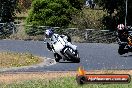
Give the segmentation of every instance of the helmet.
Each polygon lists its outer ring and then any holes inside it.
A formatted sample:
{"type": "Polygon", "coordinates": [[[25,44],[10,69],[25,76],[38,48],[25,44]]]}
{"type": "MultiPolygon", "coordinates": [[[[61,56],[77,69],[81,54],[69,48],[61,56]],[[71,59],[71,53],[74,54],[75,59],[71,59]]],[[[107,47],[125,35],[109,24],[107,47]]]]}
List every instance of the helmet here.
{"type": "Polygon", "coordinates": [[[126,27],[122,24],[119,24],[117,27],[118,30],[124,30],[125,28],[126,27]]]}
{"type": "Polygon", "coordinates": [[[53,29],[50,28],[46,30],[45,33],[46,38],[51,38],[51,37],[54,33],[53,29]]]}

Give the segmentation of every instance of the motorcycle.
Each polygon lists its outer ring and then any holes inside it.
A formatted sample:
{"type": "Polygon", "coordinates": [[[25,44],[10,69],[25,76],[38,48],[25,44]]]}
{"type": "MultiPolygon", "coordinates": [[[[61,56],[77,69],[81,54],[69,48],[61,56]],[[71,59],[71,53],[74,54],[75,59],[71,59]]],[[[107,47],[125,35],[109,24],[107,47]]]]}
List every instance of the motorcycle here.
{"type": "Polygon", "coordinates": [[[80,61],[79,54],[77,48],[77,46],[76,45],[72,45],[71,42],[70,42],[65,39],[60,35],[57,35],[56,37],[56,41],[53,41],[52,44],[52,49],[53,47],[52,52],[54,53],[55,61],[58,62],[62,59],[65,61],[65,60],[70,61],[77,63],[81,62],[80,61]]]}
{"type": "Polygon", "coordinates": [[[122,41],[118,40],[119,47],[118,52],[120,55],[126,54],[124,53],[132,52],[132,31],[129,31],[128,34],[128,39],[127,37],[128,41],[129,42],[120,42],[122,41]]]}

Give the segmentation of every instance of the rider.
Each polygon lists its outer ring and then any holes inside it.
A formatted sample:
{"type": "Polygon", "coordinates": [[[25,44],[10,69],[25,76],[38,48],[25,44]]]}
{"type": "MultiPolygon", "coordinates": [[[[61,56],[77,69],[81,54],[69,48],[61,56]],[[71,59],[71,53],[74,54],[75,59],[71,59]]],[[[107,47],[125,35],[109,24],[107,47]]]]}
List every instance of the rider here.
{"type": "Polygon", "coordinates": [[[45,31],[45,36],[46,38],[44,39],[48,40],[47,43],[47,47],[51,52],[53,48],[54,47],[50,44],[53,42],[49,42],[55,38],[52,38],[51,40],[52,35],[53,37],[54,31],[51,29],[49,29],[45,31]]]}
{"type": "Polygon", "coordinates": [[[50,51],[54,51],[54,47],[53,46],[54,42],[58,41],[57,40],[58,35],[59,36],[63,38],[63,39],[68,41],[68,45],[72,47],[74,49],[75,49],[74,45],[71,44],[71,38],[69,36],[61,35],[54,33],[54,30],[52,28],[48,28],[45,32],[45,36],[47,41],[48,39],[47,43],[47,47],[50,51]]]}

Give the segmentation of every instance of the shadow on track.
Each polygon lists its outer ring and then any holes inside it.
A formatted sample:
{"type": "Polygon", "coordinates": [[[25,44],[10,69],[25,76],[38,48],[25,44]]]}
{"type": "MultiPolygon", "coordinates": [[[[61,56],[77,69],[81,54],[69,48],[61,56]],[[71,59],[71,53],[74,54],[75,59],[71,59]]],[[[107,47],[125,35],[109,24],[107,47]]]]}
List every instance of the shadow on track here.
{"type": "Polygon", "coordinates": [[[64,61],[62,61],[60,62],[57,63],[74,63],[76,62],[64,61]]]}
{"type": "Polygon", "coordinates": [[[132,57],[132,54],[128,54],[130,55],[121,55],[121,57],[132,57]]]}

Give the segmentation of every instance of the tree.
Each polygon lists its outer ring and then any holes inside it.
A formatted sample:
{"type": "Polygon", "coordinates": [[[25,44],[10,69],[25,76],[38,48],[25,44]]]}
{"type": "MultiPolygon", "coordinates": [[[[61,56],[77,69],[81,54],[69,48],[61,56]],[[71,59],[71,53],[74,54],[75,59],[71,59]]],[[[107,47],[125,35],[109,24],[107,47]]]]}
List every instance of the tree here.
{"type": "Polygon", "coordinates": [[[128,10],[127,21],[127,25],[131,25],[132,27],[132,11],[131,13],[132,9],[132,0],[128,0],[128,10]]]}
{"type": "Polygon", "coordinates": [[[28,10],[31,6],[32,0],[18,0],[18,9],[21,13],[21,11],[24,12],[28,10]]]}
{"type": "MultiPolygon", "coordinates": [[[[77,8],[73,7],[69,1],[67,0],[33,0],[32,3],[31,9],[29,11],[29,15],[26,20],[26,23],[30,25],[37,26],[35,25],[40,26],[42,25],[43,26],[60,27],[65,27],[69,25],[72,19],[72,16],[75,15],[78,10],[77,8]]],[[[42,34],[44,33],[40,32],[40,30],[32,28],[27,28],[26,31],[26,33],[30,35],[42,34]]]]}
{"type": "Polygon", "coordinates": [[[72,6],[76,8],[76,9],[80,9],[81,10],[84,4],[84,0],[68,0],[72,6]]]}
{"type": "Polygon", "coordinates": [[[4,23],[5,24],[0,24],[0,38],[6,38],[7,37],[14,32],[14,28],[15,28],[13,23],[14,19],[13,16],[16,14],[14,12],[17,5],[17,0],[0,0],[0,23],[4,23]]]}
{"type": "Polygon", "coordinates": [[[0,22],[5,23],[6,22],[10,22],[14,21],[13,17],[14,13],[14,11],[16,7],[17,0],[0,0],[0,4],[1,2],[0,7],[0,22]]]}
{"type": "MultiPolygon", "coordinates": [[[[102,8],[108,12],[108,16],[104,17],[103,22],[107,27],[107,28],[111,29],[115,29],[117,25],[117,24],[122,23],[124,23],[126,13],[125,15],[125,11],[126,9],[125,6],[125,0],[95,0],[95,1],[99,6],[104,7],[102,8]]],[[[131,21],[132,16],[131,12],[132,8],[131,3],[132,5],[132,1],[128,0],[128,14],[127,18],[128,22],[127,20],[128,25],[132,25],[132,19],[131,21]]]]}
{"type": "Polygon", "coordinates": [[[76,13],[75,12],[78,10],[72,6],[67,0],[33,0],[31,10],[30,8],[29,15],[26,20],[27,24],[39,25],[52,26],[58,26],[62,27],[67,26],[70,22],[71,18],[72,20],[72,15],[76,13]]]}

